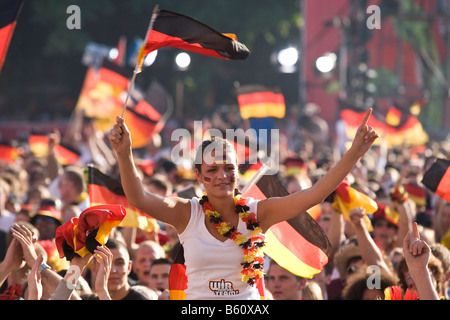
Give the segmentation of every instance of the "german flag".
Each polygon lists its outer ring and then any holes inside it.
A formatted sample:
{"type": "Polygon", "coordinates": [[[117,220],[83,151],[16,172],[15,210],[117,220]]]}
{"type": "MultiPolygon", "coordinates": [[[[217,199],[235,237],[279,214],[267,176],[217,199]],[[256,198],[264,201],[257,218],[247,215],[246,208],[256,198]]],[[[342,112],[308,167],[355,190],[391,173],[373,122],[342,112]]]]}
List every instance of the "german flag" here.
{"type": "MultiPolygon", "coordinates": [[[[305,212],[292,219],[281,222],[271,227],[266,233],[266,240],[265,253],[278,263],[282,267],[299,276],[306,278],[312,278],[315,274],[319,273],[328,262],[332,254],[332,249],[328,239],[322,228],[319,225],[308,213],[305,212]]],[[[272,197],[282,197],[288,195],[288,193],[279,181],[275,175],[263,175],[255,184],[248,189],[244,196],[252,197],[260,200],[272,197]]]]}
{"type": "Polygon", "coordinates": [[[46,135],[40,134],[32,134],[28,137],[28,141],[30,148],[30,149],[34,156],[39,158],[43,158],[47,157],[48,153],[48,138],[46,135]]]}
{"type": "Polygon", "coordinates": [[[169,46],[201,54],[224,59],[245,59],[249,55],[249,51],[246,46],[236,40],[236,36],[231,34],[222,34],[202,23],[184,15],[169,11],[163,10],[157,10],[155,20],[150,24],[143,53],[140,53],[141,59],[149,53],[160,48],[169,46]]]}
{"type": "Polygon", "coordinates": [[[286,159],[284,163],[285,167],[286,176],[292,176],[304,174],[304,175],[307,174],[308,168],[307,169],[307,165],[301,158],[294,156],[286,158],[286,159]]]}
{"type": "Polygon", "coordinates": [[[76,255],[83,257],[90,252],[93,253],[97,246],[103,245],[107,242],[109,235],[113,228],[119,225],[126,215],[124,207],[120,205],[97,205],[86,209],[80,214],[79,218],[73,218],[61,226],[56,229],[55,241],[59,254],[60,258],[66,257],[69,261],[76,255]]]}
{"type": "Polygon", "coordinates": [[[333,208],[340,212],[343,216],[346,221],[350,221],[349,212],[354,208],[363,208],[366,212],[367,215],[364,216],[364,222],[369,232],[374,231],[370,220],[367,216],[368,215],[377,212],[378,206],[376,202],[368,196],[351,187],[348,181],[344,180],[333,193],[332,196],[333,200],[332,204],[333,208]]]}
{"type": "Polygon", "coordinates": [[[0,72],[3,66],[8,49],[17,21],[20,12],[23,5],[24,0],[4,0],[0,2],[0,72]]]}
{"type": "MultiPolygon", "coordinates": [[[[169,272],[169,292],[170,300],[186,300],[186,295],[184,291],[187,287],[187,282],[186,269],[184,255],[184,250],[182,245],[178,242],[178,250],[169,272]]],[[[171,196],[182,197],[180,198],[190,199],[196,196],[195,188],[192,186],[188,186],[176,192],[171,196]]]]}
{"type": "Polygon", "coordinates": [[[249,85],[238,88],[237,93],[237,98],[241,115],[243,119],[256,118],[268,118],[266,117],[284,118],[285,114],[285,102],[283,94],[263,86],[255,85],[249,85]]]}
{"type": "MultiPolygon", "coordinates": [[[[62,142],[55,146],[54,149],[55,156],[59,163],[63,165],[71,165],[75,163],[80,159],[81,153],[77,150],[71,146],[62,142]]],[[[31,152],[38,158],[44,158],[48,156],[48,136],[44,135],[36,134],[31,134],[28,138],[31,152]]]]}
{"type": "Polygon", "coordinates": [[[157,223],[155,219],[144,213],[136,208],[130,206],[120,182],[103,173],[93,166],[88,166],[87,169],[88,190],[91,206],[105,204],[119,204],[125,207],[127,213],[120,225],[122,227],[137,227],[145,231],[151,232],[157,228],[157,223]]]}
{"type": "Polygon", "coordinates": [[[409,199],[413,200],[414,203],[419,206],[425,206],[426,204],[426,188],[420,185],[416,182],[410,182],[412,183],[408,183],[404,184],[404,188],[405,190],[408,194],[409,199]]]}
{"type": "Polygon", "coordinates": [[[119,115],[123,107],[123,100],[122,96],[123,92],[127,92],[129,82],[128,78],[130,74],[126,70],[111,62],[105,61],[101,67],[97,69],[93,67],[88,68],[85,78],[75,109],[76,112],[84,112],[84,116],[94,119],[94,124],[97,129],[104,132],[110,129],[114,125],[116,116],[119,115]]]}
{"type": "MultiPolygon", "coordinates": [[[[388,148],[393,148],[399,146],[405,145],[409,146],[422,145],[428,142],[429,136],[424,130],[419,120],[414,116],[410,114],[406,116],[404,115],[401,116],[398,110],[391,108],[387,116],[383,118],[376,114],[368,120],[368,125],[373,127],[380,135],[383,140],[386,141],[388,148]],[[396,125],[390,125],[387,121],[396,125]]],[[[346,134],[349,139],[353,139],[359,126],[365,115],[366,111],[357,111],[350,109],[343,109],[340,113],[341,118],[346,126],[346,134]]],[[[376,141],[375,143],[380,143],[376,141]]]]}
{"type": "Polygon", "coordinates": [[[172,264],[171,268],[169,272],[169,292],[170,300],[186,300],[186,295],[184,291],[187,289],[187,282],[188,280],[186,274],[186,269],[184,257],[184,250],[182,245],[178,244],[179,248],[175,259],[172,264]]]}
{"type": "Polygon", "coordinates": [[[144,147],[152,140],[153,134],[157,132],[158,128],[158,123],[161,118],[161,114],[153,108],[154,107],[144,100],[140,100],[136,106],[127,108],[124,114],[124,118],[129,130],[130,130],[132,141],[132,148],[139,148],[144,147]]]}
{"type": "Polygon", "coordinates": [[[55,146],[54,149],[55,156],[59,162],[63,165],[71,165],[75,163],[79,160],[81,155],[80,151],[65,143],[61,142],[61,143],[55,146]]]}
{"type": "Polygon", "coordinates": [[[7,143],[4,143],[0,142],[0,161],[3,161],[9,163],[14,163],[16,158],[19,156],[19,150],[15,147],[7,143]]]}
{"type": "Polygon", "coordinates": [[[438,195],[438,196],[447,201],[450,201],[450,160],[441,159],[437,159],[432,165],[424,174],[422,182],[427,188],[438,195]]]}

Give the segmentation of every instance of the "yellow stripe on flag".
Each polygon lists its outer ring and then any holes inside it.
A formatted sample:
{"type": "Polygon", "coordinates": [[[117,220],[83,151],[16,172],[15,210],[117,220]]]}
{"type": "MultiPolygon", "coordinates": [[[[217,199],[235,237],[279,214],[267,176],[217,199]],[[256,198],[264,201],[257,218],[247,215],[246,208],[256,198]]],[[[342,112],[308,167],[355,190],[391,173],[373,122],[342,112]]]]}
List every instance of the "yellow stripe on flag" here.
{"type": "Polygon", "coordinates": [[[266,102],[268,103],[262,103],[248,104],[240,107],[241,116],[245,119],[252,118],[260,118],[269,117],[284,118],[285,114],[285,105],[277,103],[272,103],[266,102]]]}
{"type": "Polygon", "coordinates": [[[265,239],[266,245],[264,248],[264,252],[277,262],[280,266],[284,268],[289,269],[290,272],[305,278],[312,278],[316,274],[321,272],[321,270],[310,266],[305,263],[298,258],[280,242],[270,229],[266,233],[266,237],[265,239]],[[294,270],[291,266],[295,266],[294,270]]]}

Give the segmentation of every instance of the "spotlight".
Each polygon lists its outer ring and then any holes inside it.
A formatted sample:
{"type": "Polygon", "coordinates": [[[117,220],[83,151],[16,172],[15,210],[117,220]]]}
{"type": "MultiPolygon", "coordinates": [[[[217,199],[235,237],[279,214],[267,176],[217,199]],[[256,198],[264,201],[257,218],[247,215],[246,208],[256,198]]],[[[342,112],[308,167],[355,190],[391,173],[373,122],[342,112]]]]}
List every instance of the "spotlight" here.
{"type": "Polygon", "coordinates": [[[322,73],[325,74],[331,72],[336,66],[336,62],[337,58],[335,53],[327,53],[322,56],[318,58],[317,59],[315,65],[317,69],[318,70],[322,73]]]}
{"type": "Polygon", "coordinates": [[[175,62],[179,70],[183,71],[187,70],[191,62],[191,60],[190,55],[185,52],[180,52],[182,53],[178,53],[175,58],[175,62]]]}

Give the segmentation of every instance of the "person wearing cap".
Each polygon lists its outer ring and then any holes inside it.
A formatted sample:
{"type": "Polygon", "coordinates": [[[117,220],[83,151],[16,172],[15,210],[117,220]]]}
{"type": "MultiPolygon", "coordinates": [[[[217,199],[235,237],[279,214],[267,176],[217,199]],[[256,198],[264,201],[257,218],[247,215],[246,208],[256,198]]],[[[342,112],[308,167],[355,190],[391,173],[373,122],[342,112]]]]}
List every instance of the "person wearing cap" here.
{"type": "Polygon", "coordinates": [[[389,254],[391,250],[395,247],[397,243],[397,239],[399,223],[399,216],[398,212],[394,211],[391,207],[378,203],[378,207],[377,211],[373,215],[372,221],[373,229],[373,238],[378,247],[386,254],[389,254]]]}
{"type": "Polygon", "coordinates": [[[62,215],[61,217],[61,212],[51,205],[45,205],[40,207],[30,221],[39,231],[39,240],[51,240],[55,238],[56,230],[62,223],[61,221],[62,215]]]}

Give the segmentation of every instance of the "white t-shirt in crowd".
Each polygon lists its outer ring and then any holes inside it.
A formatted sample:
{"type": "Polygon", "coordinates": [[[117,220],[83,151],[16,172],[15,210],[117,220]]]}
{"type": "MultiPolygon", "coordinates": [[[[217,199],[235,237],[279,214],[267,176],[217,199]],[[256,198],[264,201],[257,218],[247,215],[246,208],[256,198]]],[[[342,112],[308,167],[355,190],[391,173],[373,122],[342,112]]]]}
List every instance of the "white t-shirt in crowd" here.
{"type": "MultiPolygon", "coordinates": [[[[191,204],[191,215],[190,220],[186,228],[179,236],[180,241],[183,246],[188,283],[185,291],[187,300],[193,300],[222,299],[233,300],[259,300],[261,297],[256,286],[251,286],[241,280],[241,276],[243,257],[243,249],[230,239],[223,242],[215,238],[207,229],[205,224],[205,215],[197,197],[190,200],[191,204]]],[[[246,229],[246,223],[240,219],[236,230],[246,235],[252,231],[246,229]]],[[[258,200],[250,198],[248,204],[250,212],[254,212],[257,218],[257,206],[258,200]]],[[[210,223],[207,219],[206,223],[210,223]]]]}

